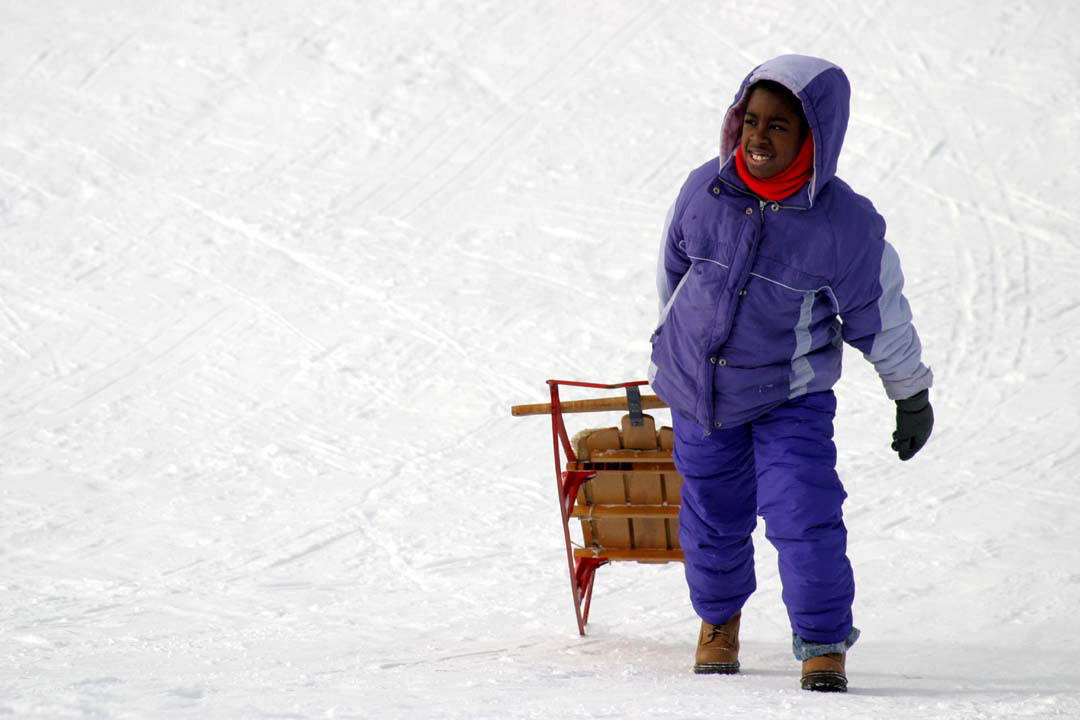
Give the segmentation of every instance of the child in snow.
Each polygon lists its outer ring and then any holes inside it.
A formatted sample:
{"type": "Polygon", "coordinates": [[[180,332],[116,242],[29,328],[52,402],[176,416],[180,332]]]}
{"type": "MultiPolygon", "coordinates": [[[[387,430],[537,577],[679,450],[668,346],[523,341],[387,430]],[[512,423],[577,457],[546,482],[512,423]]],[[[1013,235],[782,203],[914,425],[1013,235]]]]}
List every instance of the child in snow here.
{"type": "Polygon", "coordinates": [[[755,588],[752,535],[758,513],[766,520],[766,536],[778,550],[780,576],[805,690],[846,691],[845,654],[859,636],[851,615],[854,587],[841,508],[846,494],[835,470],[836,452],[832,439],[836,399],[831,389],[840,377],[842,342],[852,344],[873,364],[897,410],[892,448],[906,461],[926,443],[934,421],[928,397],[933,374],[921,361],[921,347],[905,297],[898,255],[885,238],[885,222],[872,205],[834,174],[848,122],[850,89],[844,71],[825,60],[788,54],[759,65],[745,78],[723,120],[720,155],[689,174],[668,216],[659,263],[660,323],[652,338],[650,385],[672,409],[675,436],[674,461],[683,478],[680,535],[692,603],[702,622],[694,670],[703,673],[737,673],[741,608],[755,588]]]}

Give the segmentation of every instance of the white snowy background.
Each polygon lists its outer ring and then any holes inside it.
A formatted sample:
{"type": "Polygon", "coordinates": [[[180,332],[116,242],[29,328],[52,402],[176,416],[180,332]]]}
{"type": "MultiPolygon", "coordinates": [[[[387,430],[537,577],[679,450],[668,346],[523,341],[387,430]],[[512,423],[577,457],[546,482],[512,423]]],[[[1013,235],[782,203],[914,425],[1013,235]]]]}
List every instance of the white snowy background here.
{"type": "MultiPolygon", "coordinates": [[[[1080,143],[1080,5],[1052,1],[534,2],[0,0],[0,715],[16,717],[401,718],[1080,718],[1080,143]],[[613,382],[644,377],[655,311],[654,264],[663,215],[688,171],[716,153],[720,118],[743,75],[761,60],[786,51],[825,56],[844,67],[853,83],[852,118],[838,174],[875,202],[901,255],[927,361],[935,371],[936,433],[922,455],[903,465],[888,448],[894,412],[871,368],[849,348],[836,428],[863,638],[849,656],[850,694],[830,697],[800,691],[772,548],[757,531],[759,589],[744,612],[742,675],[714,678],[690,673],[697,626],[679,566],[612,565],[599,571],[588,637],[579,638],[571,609],[546,418],[511,418],[510,404],[545,401],[547,377],[613,382]]],[[[571,428],[615,422],[614,416],[572,416],[571,428]]]]}

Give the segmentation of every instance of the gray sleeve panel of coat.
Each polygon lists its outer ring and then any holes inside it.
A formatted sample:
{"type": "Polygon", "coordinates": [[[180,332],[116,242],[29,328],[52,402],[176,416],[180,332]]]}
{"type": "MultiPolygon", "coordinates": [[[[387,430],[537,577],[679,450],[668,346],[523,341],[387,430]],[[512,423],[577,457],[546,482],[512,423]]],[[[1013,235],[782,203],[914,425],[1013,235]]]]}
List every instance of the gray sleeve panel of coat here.
{"type": "Polygon", "coordinates": [[[870,349],[863,354],[874,366],[882,381],[889,398],[895,400],[909,397],[931,386],[933,381],[932,371],[921,362],[921,343],[912,322],[912,314],[909,304],[902,291],[904,280],[897,251],[885,240],[881,263],[879,280],[881,291],[877,306],[880,317],[880,330],[874,335],[870,349]]]}
{"type": "Polygon", "coordinates": [[[670,287],[665,266],[665,258],[667,250],[667,245],[670,239],[670,232],[677,201],[672,203],[666,217],[659,247],[659,254],[656,280],[656,284],[659,300],[660,324],[662,324],[665,315],[664,311],[675,289],[670,287]]]}
{"type": "Polygon", "coordinates": [[[675,216],[678,211],[678,200],[668,213],[662,240],[657,272],[657,288],[660,302],[659,317],[656,326],[658,330],[665,323],[677,296],[689,276],[690,260],[681,246],[681,235],[675,225],[675,216]]]}

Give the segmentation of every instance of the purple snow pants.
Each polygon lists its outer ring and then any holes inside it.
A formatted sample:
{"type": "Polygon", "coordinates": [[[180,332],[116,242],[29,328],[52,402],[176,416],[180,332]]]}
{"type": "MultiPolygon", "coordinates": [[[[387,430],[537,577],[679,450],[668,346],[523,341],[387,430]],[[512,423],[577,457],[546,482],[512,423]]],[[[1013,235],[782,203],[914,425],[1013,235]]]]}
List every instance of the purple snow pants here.
{"type": "Polygon", "coordinates": [[[841,507],[846,495],[836,472],[836,450],[832,440],[836,399],[832,391],[808,394],[792,400],[746,424],[708,433],[690,417],[673,412],[675,464],[683,478],[679,539],[686,556],[686,576],[694,609],[703,620],[715,624],[724,623],[740,609],[756,587],[751,534],[759,514],[765,519],[767,539],[777,548],[784,600],[794,634],[795,654],[798,659],[845,650],[859,637],[852,620],[854,585],[852,570],[846,554],[846,534],[841,507]]]}

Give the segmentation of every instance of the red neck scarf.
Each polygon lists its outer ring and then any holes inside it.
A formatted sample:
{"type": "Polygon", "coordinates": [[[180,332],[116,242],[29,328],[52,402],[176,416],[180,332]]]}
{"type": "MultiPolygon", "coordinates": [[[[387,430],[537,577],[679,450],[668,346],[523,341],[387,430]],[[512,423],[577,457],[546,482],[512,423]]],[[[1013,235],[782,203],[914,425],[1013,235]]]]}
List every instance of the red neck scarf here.
{"type": "Polygon", "coordinates": [[[808,134],[797,156],[786,168],[770,178],[762,179],[754,177],[747,166],[744,154],[745,150],[741,142],[736,150],[736,167],[738,175],[749,188],[760,197],[772,201],[779,201],[792,195],[804,186],[813,175],[813,160],[814,150],[812,132],[808,134]]]}

